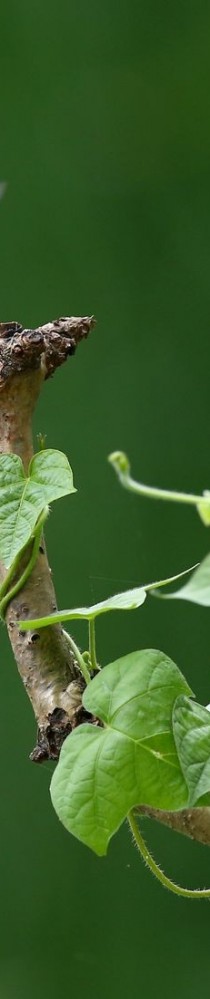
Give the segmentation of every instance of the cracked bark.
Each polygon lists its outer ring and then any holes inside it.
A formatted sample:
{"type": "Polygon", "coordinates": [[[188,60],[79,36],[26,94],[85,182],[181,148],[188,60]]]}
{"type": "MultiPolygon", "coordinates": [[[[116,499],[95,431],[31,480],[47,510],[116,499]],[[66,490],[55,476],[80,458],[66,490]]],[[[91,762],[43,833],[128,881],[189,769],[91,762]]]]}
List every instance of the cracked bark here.
{"type": "MultiPolygon", "coordinates": [[[[61,626],[57,625],[35,633],[20,633],[18,623],[21,618],[50,613],[57,608],[54,588],[43,538],[36,564],[24,587],[9,605],[6,614],[6,625],[19,672],[33,708],[38,727],[37,743],[31,754],[31,759],[36,762],[57,758],[64,738],[78,722],[80,715],[82,690],[84,685],[67,640],[61,626]]],[[[0,452],[13,452],[21,457],[26,472],[33,453],[32,432],[32,418],[35,405],[45,379],[52,375],[58,366],[64,362],[68,356],[73,354],[80,341],[87,336],[94,324],[94,317],[66,317],[33,330],[23,329],[19,323],[0,323],[0,452]]],[[[0,587],[6,575],[5,566],[0,562],[0,587]]],[[[29,555],[30,547],[19,565],[20,574],[29,555]]]]}

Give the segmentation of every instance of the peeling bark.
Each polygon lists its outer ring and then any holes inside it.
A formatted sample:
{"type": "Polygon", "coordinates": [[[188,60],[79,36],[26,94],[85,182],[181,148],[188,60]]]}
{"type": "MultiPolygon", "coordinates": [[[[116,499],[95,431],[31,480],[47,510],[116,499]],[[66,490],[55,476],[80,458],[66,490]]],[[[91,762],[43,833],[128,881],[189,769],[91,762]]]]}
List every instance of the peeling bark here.
{"type": "MultiPolygon", "coordinates": [[[[60,624],[35,633],[21,633],[17,624],[22,617],[47,615],[57,608],[54,588],[43,539],[37,561],[24,587],[10,603],[6,615],[6,623],[18,670],[31,702],[38,725],[37,744],[31,755],[32,760],[39,762],[47,758],[56,759],[65,737],[77,723],[81,713],[81,696],[84,683],[64,633],[60,624]]],[[[26,472],[33,453],[32,434],[32,418],[35,405],[44,380],[53,374],[59,365],[75,352],[76,347],[94,325],[93,317],[77,318],[72,317],[58,320],[33,330],[25,330],[17,323],[0,323],[0,452],[15,453],[21,457],[26,472]]],[[[21,574],[30,554],[30,545],[20,564],[19,570],[21,574]]],[[[5,567],[0,562],[0,587],[6,575],[5,567]]]]}

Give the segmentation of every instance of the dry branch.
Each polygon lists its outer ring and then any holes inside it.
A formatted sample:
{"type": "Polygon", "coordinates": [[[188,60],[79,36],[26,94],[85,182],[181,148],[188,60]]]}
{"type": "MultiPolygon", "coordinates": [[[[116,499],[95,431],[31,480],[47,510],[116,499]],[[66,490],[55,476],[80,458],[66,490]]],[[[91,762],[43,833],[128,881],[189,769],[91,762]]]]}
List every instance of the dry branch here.
{"type": "MultiPolygon", "coordinates": [[[[82,679],[61,626],[57,625],[35,633],[20,633],[18,623],[22,617],[47,615],[56,609],[56,597],[43,539],[36,564],[24,587],[9,604],[6,615],[6,623],[16,662],[24,685],[30,698],[38,726],[37,744],[30,757],[37,762],[47,758],[57,758],[64,738],[78,722],[81,705],[82,679]]],[[[33,330],[25,329],[17,323],[0,323],[0,452],[15,453],[21,457],[26,472],[33,453],[32,434],[32,418],[35,405],[43,383],[75,350],[80,341],[87,336],[94,323],[93,317],[66,317],[33,330]]],[[[5,567],[0,562],[0,587],[6,575],[5,567]]],[[[20,574],[25,564],[24,560],[20,564],[20,574]]],[[[23,557],[28,561],[30,549],[23,557]]]]}

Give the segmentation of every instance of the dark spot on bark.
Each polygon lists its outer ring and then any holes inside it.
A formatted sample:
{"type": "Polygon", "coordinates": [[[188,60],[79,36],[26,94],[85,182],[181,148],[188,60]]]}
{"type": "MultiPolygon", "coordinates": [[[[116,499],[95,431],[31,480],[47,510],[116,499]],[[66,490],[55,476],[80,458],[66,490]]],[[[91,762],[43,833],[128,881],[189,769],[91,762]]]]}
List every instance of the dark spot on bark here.
{"type": "Polygon", "coordinates": [[[37,739],[37,743],[34,749],[30,755],[30,761],[37,763],[41,763],[45,760],[54,760],[58,759],[62,744],[67,735],[71,732],[72,728],[70,721],[65,711],[57,706],[52,713],[48,715],[48,724],[45,729],[38,729],[37,739]]]}
{"type": "Polygon", "coordinates": [[[57,706],[49,716],[48,716],[50,720],[50,723],[55,722],[61,722],[65,721],[66,717],[66,713],[63,708],[58,707],[57,706]]]}
{"type": "Polygon", "coordinates": [[[40,545],[39,548],[39,552],[42,554],[44,554],[44,549],[42,545],[40,545]]]}
{"type": "Polygon", "coordinates": [[[18,606],[20,607],[15,611],[17,621],[21,616],[21,619],[27,616],[29,612],[29,608],[25,605],[23,604],[18,606]]]}
{"type": "Polygon", "coordinates": [[[76,348],[76,345],[74,343],[70,343],[72,344],[69,344],[67,351],[67,355],[70,356],[74,356],[76,348]]]}

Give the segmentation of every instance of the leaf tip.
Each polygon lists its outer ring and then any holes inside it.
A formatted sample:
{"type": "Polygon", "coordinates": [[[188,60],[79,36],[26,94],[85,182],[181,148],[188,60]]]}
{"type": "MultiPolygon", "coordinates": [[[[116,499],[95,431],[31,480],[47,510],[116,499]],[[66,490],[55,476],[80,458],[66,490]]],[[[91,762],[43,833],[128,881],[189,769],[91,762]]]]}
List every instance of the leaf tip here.
{"type": "Polygon", "coordinates": [[[120,451],[116,451],[111,453],[108,457],[108,461],[114,468],[116,472],[125,475],[130,475],[130,464],[127,456],[124,452],[120,451]]]}
{"type": "Polygon", "coordinates": [[[202,502],[202,499],[199,505],[198,503],[196,508],[199,516],[204,526],[210,526],[210,491],[208,490],[204,490],[203,492],[204,502],[202,502]],[[209,498],[209,504],[204,501],[208,500],[209,498]]]}

